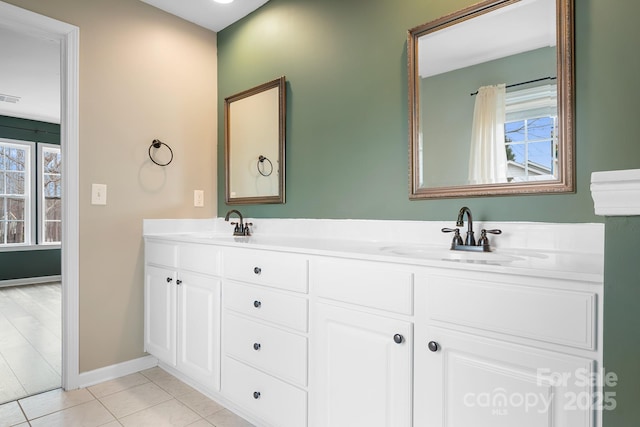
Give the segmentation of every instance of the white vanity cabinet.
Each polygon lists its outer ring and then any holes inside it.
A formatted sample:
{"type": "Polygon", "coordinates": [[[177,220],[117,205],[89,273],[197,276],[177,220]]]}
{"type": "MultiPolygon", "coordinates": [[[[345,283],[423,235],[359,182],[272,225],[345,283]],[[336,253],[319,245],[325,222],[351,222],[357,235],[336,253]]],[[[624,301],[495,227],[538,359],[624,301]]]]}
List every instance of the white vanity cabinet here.
{"type": "Polygon", "coordinates": [[[310,400],[310,427],[411,427],[412,358],[413,326],[411,321],[413,289],[412,274],[405,269],[388,264],[325,258],[312,259],[310,276],[312,296],[316,297],[312,309],[312,336],[310,400]]]}
{"type": "Polygon", "coordinates": [[[308,341],[308,261],[306,256],[272,251],[226,248],[224,254],[223,312],[222,353],[222,394],[266,425],[274,427],[303,427],[307,425],[308,341]]]}
{"type": "Polygon", "coordinates": [[[212,390],[218,390],[220,381],[220,250],[214,246],[182,243],[178,244],[147,239],[145,246],[145,350],[167,364],[212,390]]]}
{"type": "MultiPolygon", "coordinates": [[[[601,395],[602,355],[602,268],[599,254],[576,254],[568,250],[510,257],[491,259],[492,254],[467,258],[450,256],[450,252],[425,251],[425,258],[389,251],[397,245],[325,240],[319,225],[318,239],[269,236],[234,239],[182,234],[145,236],[145,349],[187,380],[203,386],[198,389],[261,427],[602,427],[600,407],[610,408],[612,403],[601,395]]],[[[562,233],[566,226],[561,224],[544,235],[562,233]]],[[[351,232],[352,222],[347,222],[344,230],[351,232]]],[[[527,239],[538,236],[535,228],[527,239]]],[[[305,222],[304,232],[314,224],[305,222]]],[[[582,226],[578,235],[585,239],[582,226]]]]}
{"type": "Polygon", "coordinates": [[[465,427],[469,426],[568,427],[588,427],[596,425],[596,414],[591,404],[599,398],[593,383],[598,368],[597,319],[600,287],[587,283],[483,274],[479,280],[478,275],[446,271],[418,276],[416,282],[415,367],[414,425],[465,427]]]}

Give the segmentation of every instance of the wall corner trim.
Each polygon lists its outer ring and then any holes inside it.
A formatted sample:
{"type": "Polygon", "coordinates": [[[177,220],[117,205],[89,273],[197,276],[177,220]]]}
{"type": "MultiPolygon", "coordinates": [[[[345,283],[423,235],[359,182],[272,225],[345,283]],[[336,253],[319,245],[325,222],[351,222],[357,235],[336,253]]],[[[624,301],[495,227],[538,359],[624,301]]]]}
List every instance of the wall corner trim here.
{"type": "Polygon", "coordinates": [[[640,169],[635,169],[631,170],[625,170],[594,172],[591,176],[591,190],[596,215],[607,216],[631,216],[640,215],[640,169]]]}

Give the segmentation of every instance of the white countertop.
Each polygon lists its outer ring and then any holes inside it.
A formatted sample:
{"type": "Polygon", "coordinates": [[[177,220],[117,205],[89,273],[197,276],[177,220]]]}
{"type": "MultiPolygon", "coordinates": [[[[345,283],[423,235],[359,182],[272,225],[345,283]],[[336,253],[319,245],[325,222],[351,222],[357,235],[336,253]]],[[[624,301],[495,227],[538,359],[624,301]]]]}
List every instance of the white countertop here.
{"type": "MultiPolygon", "coordinates": [[[[441,236],[440,227],[453,224],[437,222],[421,222],[417,231],[418,222],[404,221],[310,220],[289,220],[255,219],[249,220],[264,227],[255,227],[255,234],[249,237],[233,237],[231,227],[221,219],[208,220],[145,220],[145,237],[182,242],[213,244],[222,246],[301,253],[312,255],[330,256],[443,268],[511,274],[557,279],[603,283],[604,258],[603,253],[603,224],[569,224],[507,223],[499,224],[503,230],[509,230],[518,235],[510,237],[491,236],[492,243],[500,241],[491,253],[456,251],[449,250],[450,235],[441,236]],[[364,234],[372,239],[356,238],[368,227],[375,229],[385,228],[385,232],[364,234]],[[407,227],[418,232],[400,238],[392,229],[402,229],[407,227]],[[347,230],[358,229],[356,233],[333,233],[338,228],[349,226],[347,230]],[[281,228],[286,222],[289,232],[295,235],[286,235],[281,228]],[[299,221],[303,221],[305,234],[299,233],[299,221]],[[549,245],[561,245],[565,239],[568,243],[559,247],[548,248],[549,245]],[[536,236],[544,240],[536,246],[536,236]],[[433,239],[425,239],[424,235],[429,233],[433,239]],[[550,244],[549,235],[557,237],[550,244]],[[590,246],[581,245],[584,241],[590,241],[590,246]],[[519,247],[512,243],[529,243],[519,247]],[[518,234],[528,234],[525,239],[518,234]],[[437,244],[430,243],[437,238],[437,244]],[[416,234],[423,239],[416,239],[416,234]]],[[[480,227],[474,227],[478,238],[480,227]]],[[[492,222],[491,228],[496,228],[492,222]]]]}

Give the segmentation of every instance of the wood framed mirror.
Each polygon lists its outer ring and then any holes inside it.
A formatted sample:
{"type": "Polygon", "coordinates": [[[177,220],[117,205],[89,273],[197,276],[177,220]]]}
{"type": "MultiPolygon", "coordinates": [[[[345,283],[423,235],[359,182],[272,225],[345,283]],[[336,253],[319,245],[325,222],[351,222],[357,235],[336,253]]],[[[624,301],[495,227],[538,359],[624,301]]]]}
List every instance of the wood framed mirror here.
{"type": "Polygon", "coordinates": [[[410,199],[419,199],[543,193],[575,192],[574,131],[574,0],[487,0],[412,29],[408,31],[410,199]]]}
{"type": "Polygon", "coordinates": [[[286,113],[286,80],[284,76],[239,93],[225,98],[225,202],[230,205],[250,204],[285,203],[285,135],[286,113]]]}

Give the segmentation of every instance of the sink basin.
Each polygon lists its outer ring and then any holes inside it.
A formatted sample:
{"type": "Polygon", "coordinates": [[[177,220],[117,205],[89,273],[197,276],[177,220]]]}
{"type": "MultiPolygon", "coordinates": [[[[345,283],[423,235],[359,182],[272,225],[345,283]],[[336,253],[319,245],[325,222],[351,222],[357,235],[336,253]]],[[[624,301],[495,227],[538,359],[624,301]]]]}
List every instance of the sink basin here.
{"type": "Polygon", "coordinates": [[[438,247],[414,245],[394,245],[380,247],[380,251],[398,255],[437,260],[457,261],[462,262],[493,263],[502,263],[525,259],[521,256],[505,252],[477,252],[455,251],[438,247]]]}

